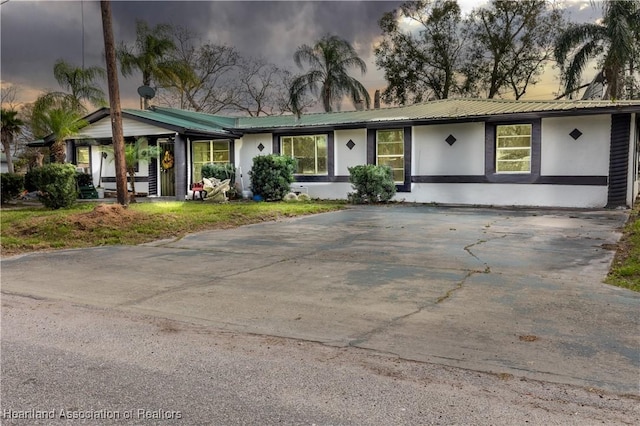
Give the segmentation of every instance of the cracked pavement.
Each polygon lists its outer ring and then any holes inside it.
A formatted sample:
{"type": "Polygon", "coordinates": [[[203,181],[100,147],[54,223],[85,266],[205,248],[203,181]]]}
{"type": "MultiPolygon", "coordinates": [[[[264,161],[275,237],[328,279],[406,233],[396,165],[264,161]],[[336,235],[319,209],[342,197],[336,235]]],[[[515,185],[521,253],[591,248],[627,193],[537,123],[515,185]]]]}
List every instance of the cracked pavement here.
{"type": "Polygon", "coordinates": [[[621,237],[618,231],[628,217],[624,211],[593,211],[432,207],[417,204],[351,208],[340,212],[189,235],[180,239],[130,247],[104,247],[27,255],[2,259],[2,292],[138,313],[235,332],[297,339],[341,347],[355,347],[410,360],[582,386],[638,395],[638,373],[640,366],[640,339],[638,335],[640,294],[601,284],[615,253],[607,248],[621,237]]]}

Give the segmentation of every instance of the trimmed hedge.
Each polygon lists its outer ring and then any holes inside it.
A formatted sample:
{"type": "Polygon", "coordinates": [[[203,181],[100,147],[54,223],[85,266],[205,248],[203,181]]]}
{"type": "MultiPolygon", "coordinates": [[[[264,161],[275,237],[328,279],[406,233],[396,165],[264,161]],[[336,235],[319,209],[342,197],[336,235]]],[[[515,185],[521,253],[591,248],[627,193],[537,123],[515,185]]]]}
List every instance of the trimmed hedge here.
{"type": "Polygon", "coordinates": [[[350,175],[349,181],[356,192],[347,194],[349,201],[356,204],[369,203],[388,202],[396,193],[396,186],[394,182],[392,169],[388,166],[382,165],[360,165],[348,168],[350,175]]]}
{"type": "Polygon", "coordinates": [[[24,187],[24,177],[22,174],[12,173],[2,173],[0,176],[0,194],[2,201],[2,203],[6,203],[12,199],[16,197],[23,191],[24,187]]]}
{"type": "Polygon", "coordinates": [[[281,201],[285,195],[290,192],[290,184],[295,180],[293,175],[296,170],[296,161],[293,157],[270,154],[271,155],[257,156],[253,158],[253,164],[252,168],[249,172],[251,179],[251,188],[254,194],[260,196],[266,201],[281,201]]]}

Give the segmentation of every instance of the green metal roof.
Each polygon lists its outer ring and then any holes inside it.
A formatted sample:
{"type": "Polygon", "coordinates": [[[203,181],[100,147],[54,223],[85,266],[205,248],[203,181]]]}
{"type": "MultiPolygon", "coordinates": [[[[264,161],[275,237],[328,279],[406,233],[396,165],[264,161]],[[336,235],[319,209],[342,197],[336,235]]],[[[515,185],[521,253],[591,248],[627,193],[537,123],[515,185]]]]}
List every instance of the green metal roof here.
{"type": "Polygon", "coordinates": [[[155,107],[151,110],[123,109],[123,112],[130,116],[137,117],[161,127],[169,127],[173,129],[179,129],[183,132],[193,134],[214,135],[229,137],[234,135],[230,132],[217,123],[235,122],[234,118],[219,117],[208,115],[209,120],[198,119],[195,114],[202,115],[204,114],[183,111],[188,114],[178,114],[173,111],[181,111],[155,107]]]}
{"type": "MultiPolygon", "coordinates": [[[[129,117],[185,134],[208,137],[236,138],[247,132],[254,132],[325,127],[342,128],[382,125],[386,123],[409,124],[423,124],[445,122],[491,120],[507,119],[511,116],[539,116],[598,114],[622,112],[640,112],[640,100],[628,101],[600,101],[596,100],[578,101],[569,100],[561,101],[535,101],[483,99],[461,99],[440,100],[405,106],[357,111],[303,114],[300,118],[293,115],[288,115],[253,117],[224,116],[155,106],[148,110],[124,109],[123,113],[129,117]]],[[[87,121],[92,122],[110,114],[107,107],[86,116],[87,121]]]]}
{"type": "Polygon", "coordinates": [[[621,109],[640,112],[640,101],[527,101],[480,99],[445,99],[406,106],[359,111],[309,114],[303,114],[299,119],[292,115],[256,117],[241,117],[237,119],[236,129],[240,130],[329,126],[382,123],[387,122],[398,122],[461,121],[517,114],[572,114],[609,112],[621,109]]]}

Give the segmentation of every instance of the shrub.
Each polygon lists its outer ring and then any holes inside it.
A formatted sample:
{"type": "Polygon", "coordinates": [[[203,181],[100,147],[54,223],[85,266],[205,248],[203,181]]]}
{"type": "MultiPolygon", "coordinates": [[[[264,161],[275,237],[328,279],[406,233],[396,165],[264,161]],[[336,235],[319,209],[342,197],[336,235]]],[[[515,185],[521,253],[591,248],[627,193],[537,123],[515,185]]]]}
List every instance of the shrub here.
{"type": "Polygon", "coordinates": [[[47,207],[54,209],[71,206],[75,201],[77,197],[75,175],[76,177],[76,169],[74,165],[54,163],[55,164],[49,164],[34,170],[35,174],[35,180],[37,188],[40,192],[39,197],[40,201],[47,207]]]}
{"type": "Polygon", "coordinates": [[[37,180],[38,172],[39,168],[34,168],[26,173],[24,177],[24,185],[25,189],[29,192],[33,192],[38,190],[37,184],[37,180]]]}
{"type": "Polygon", "coordinates": [[[390,166],[374,165],[359,165],[349,168],[350,176],[349,180],[356,192],[347,194],[350,202],[357,203],[368,203],[387,202],[396,194],[396,186],[393,179],[393,174],[390,166]]]}
{"type": "Polygon", "coordinates": [[[258,156],[253,158],[253,165],[249,174],[251,178],[251,188],[254,194],[259,195],[266,201],[280,201],[290,190],[290,185],[294,180],[293,174],[296,169],[296,160],[290,157],[271,154],[272,155],[258,156]]]}
{"type": "Polygon", "coordinates": [[[14,198],[20,194],[24,188],[24,176],[20,174],[14,173],[2,173],[0,176],[0,188],[2,203],[5,203],[14,198]]]}

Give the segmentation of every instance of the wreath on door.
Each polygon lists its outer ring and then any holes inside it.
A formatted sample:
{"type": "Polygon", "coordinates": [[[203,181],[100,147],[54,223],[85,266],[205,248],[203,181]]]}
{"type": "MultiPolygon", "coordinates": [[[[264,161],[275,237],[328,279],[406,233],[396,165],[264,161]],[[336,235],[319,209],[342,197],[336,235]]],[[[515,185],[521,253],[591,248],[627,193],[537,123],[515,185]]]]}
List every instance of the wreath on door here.
{"type": "Polygon", "coordinates": [[[163,155],[162,162],[162,168],[166,170],[171,169],[174,165],[174,158],[171,152],[167,150],[166,150],[163,155]]]}

